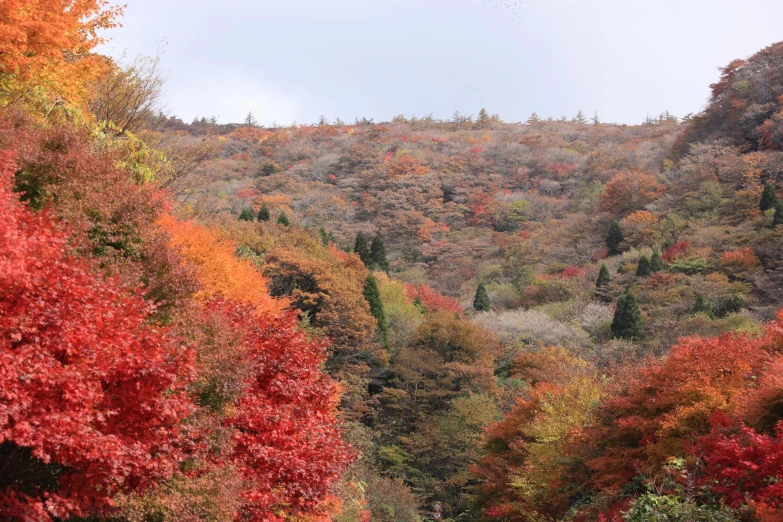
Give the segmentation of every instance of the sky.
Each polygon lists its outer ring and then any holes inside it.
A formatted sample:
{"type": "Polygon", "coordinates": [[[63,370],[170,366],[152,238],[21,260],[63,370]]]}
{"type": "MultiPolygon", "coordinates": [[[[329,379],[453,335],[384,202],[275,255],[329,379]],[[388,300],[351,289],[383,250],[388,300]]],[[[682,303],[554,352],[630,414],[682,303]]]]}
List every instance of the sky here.
{"type": "Polygon", "coordinates": [[[321,114],[331,121],[338,117],[347,122],[364,117],[380,122],[399,114],[450,119],[455,111],[474,116],[483,107],[509,122],[524,121],[535,111],[540,117],[572,117],[581,109],[588,117],[596,113],[602,121],[633,124],[666,110],[678,116],[700,111],[708,101],[709,85],[717,80],[720,67],[783,39],[783,0],[344,0],[128,0],[122,27],[111,31],[100,51],[126,61],[137,55],[154,55],[162,49],[162,68],[166,74],[165,111],[186,120],[214,116],[222,123],[242,121],[250,110],[263,125],[316,122],[321,114]]]}

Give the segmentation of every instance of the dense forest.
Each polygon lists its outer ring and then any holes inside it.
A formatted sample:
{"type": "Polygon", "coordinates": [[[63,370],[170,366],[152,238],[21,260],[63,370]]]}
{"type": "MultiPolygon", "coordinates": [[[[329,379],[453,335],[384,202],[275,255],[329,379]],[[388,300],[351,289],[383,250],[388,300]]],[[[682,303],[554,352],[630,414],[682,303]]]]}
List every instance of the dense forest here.
{"type": "Polygon", "coordinates": [[[783,521],[783,307],[783,129],[783,42],[721,68],[704,111],[679,119],[666,112],[637,125],[604,124],[597,115],[509,123],[483,109],[476,117],[365,119],[265,128],[250,113],[243,123],[221,124],[207,116],[188,123],[161,111],[163,79],[155,57],[121,64],[94,51],[123,15],[103,1],[0,1],[0,518],[11,521],[160,522],[175,521],[418,522],[427,520],[552,522],[689,521],[783,521]]]}

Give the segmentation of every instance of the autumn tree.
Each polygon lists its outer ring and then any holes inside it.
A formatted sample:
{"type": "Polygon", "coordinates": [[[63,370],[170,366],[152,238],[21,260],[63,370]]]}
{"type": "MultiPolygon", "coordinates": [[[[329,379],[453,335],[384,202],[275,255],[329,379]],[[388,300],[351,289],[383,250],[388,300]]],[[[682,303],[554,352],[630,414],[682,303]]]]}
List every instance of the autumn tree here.
{"type": "Polygon", "coordinates": [[[99,79],[102,74],[110,68],[109,60],[90,52],[105,40],[97,35],[101,30],[114,27],[123,10],[102,0],[90,0],[79,2],[63,2],[56,0],[43,0],[32,4],[22,0],[8,0],[0,4],[0,92],[5,93],[0,98],[0,106],[20,100],[45,114],[68,105],[84,111],[91,95],[90,83],[99,79]]]}
{"type": "Polygon", "coordinates": [[[491,303],[487,292],[485,287],[483,283],[479,283],[474,296],[473,305],[474,310],[486,312],[491,310],[491,303]]]}
{"type": "Polygon", "coordinates": [[[605,242],[608,249],[607,255],[612,256],[618,255],[623,252],[621,249],[624,239],[619,221],[615,220],[610,225],[605,242]]]}
{"type": "Polygon", "coordinates": [[[370,267],[389,273],[389,264],[386,257],[386,253],[384,244],[382,240],[379,236],[375,236],[371,242],[369,255],[370,263],[370,267]]]}
{"type": "Polygon", "coordinates": [[[665,186],[658,182],[652,174],[638,170],[630,170],[626,172],[620,172],[610,181],[606,183],[605,190],[601,198],[601,208],[614,216],[624,216],[632,211],[641,209],[658,198],[665,191],[665,186]]]}
{"type": "Polygon", "coordinates": [[[0,476],[0,513],[9,520],[49,520],[109,514],[114,510],[113,495],[143,491],[172,475],[184,458],[182,419],[191,412],[191,405],[184,392],[193,372],[191,351],[169,330],[151,325],[152,306],[144,301],[138,291],[114,279],[104,279],[91,273],[86,263],[68,254],[67,237],[56,230],[47,213],[31,214],[11,190],[14,167],[11,153],[0,153],[0,354],[3,370],[0,380],[0,476]]]}
{"type": "Polygon", "coordinates": [[[245,118],[243,123],[248,126],[253,127],[257,127],[258,123],[257,118],[253,115],[252,111],[250,111],[245,118]]]}
{"type": "Polygon", "coordinates": [[[616,308],[611,326],[612,336],[616,338],[638,341],[643,340],[644,336],[642,317],[635,297],[629,288],[617,301],[616,308]]]}
{"type": "Polygon", "coordinates": [[[269,209],[265,203],[263,203],[259,211],[257,216],[257,220],[263,222],[268,222],[270,219],[270,213],[269,209]]]}

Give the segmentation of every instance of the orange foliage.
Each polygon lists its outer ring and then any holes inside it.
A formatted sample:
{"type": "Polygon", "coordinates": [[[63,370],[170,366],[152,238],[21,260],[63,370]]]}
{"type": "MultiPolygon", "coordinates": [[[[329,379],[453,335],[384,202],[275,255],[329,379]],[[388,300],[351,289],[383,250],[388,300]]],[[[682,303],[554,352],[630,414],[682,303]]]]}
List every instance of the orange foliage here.
{"type": "Polygon", "coordinates": [[[417,161],[409,154],[403,154],[395,161],[390,161],[389,170],[390,175],[395,176],[422,175],[429,172],[429,167],[423,166],[417,163],[417,161]]]}
{"type": "Polygon", "coordinates": [[[272,298],[267,291],[267,280],[249,261],[241,260],[234,255],[237,246],[232,242],[220,238],[216,232],[190,221],[179,221],[169,215],[163,215],[158,222],[171,236],[171,243],[182,255],[186,264],[190,266],[202,288],[196,295],[197,299],[203,300],[208,298],[220,296],[237,302],[254,306],[259,314],[265,313],[278,314],[287,307],[287,302],[272,298]]]}
{"type": "Polygon", "coordinates": [[[746,247],[735,251],[728,251],[723,253],[720,263],[722,268],[751,269],[760,266],[761,262],[750,247],[746,247]]]}
{"type": "Polygon", "coordinates": [[[656,181],[652,174],[638,170],[618,173],[611,181],[607,182],[601,200],[602,209],[616,215],[624,215],[634,210],[639,210],[659,197],[664,192],[665,186],[656,181]]]}
{"type": "Polygon", "coordinates": [[[32,2],[24,0],[3,0],[0,4],[0,84],[5,90],[22,96],[28,93],[31,86],[42,86],[54,94],[57,100],[70,102],[81,108],[85,106],[89,95],[87,84],[106,70],[107,63],[104,58],[88,53],[104,40],[96,35],[99,30],[115,26],[115,19],[122,14],[122,7],[110,6],[107,0],[81,0],[77,2],[57,0],[39,0],[32,2]]]}

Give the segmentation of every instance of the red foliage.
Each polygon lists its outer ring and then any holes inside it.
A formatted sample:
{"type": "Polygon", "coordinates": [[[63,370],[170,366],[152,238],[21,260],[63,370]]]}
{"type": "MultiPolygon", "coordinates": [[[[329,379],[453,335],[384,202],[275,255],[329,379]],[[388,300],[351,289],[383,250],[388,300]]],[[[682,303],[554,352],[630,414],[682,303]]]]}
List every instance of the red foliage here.
{"type": "Polygon", "coordinates": [[[576,277],[582,275],[582,268],[575,266],[568,266],[558,274],[559,277],[568,279],[576,277]]]}
{"type": "Polygon", "coordinates": [[[783,422],[777,425],[774,436],[760,434],[745,426],[737,427],[724,415],[718,414],[712,418],[713,432],[699,441],[695,448],[695,454],[702,456],[705,466],[701,483],[722,496],[728,505],[735,508],[749,501],[777,510],[783,508],[783,422]]]}
{"type": "Polygon", "coordinates": [[[421,285],[417,287],[413,285],[407,284],[406,289],[409,298],[414,299],[418,297],[424,308],[427,313],[433,313],[441,311],[453,312],[463,314],[463,309],[456,299],[442,295],[438,293],[425,284],[421,285]]]}
{"type": "Polygon", "coordinates": [[[689,250],[691,244],[688,240],[684,240],[676,243],[668,248],[662,253],[661,258],[670,263],[681,257],[689,250]]]}
{"type": "Polygon", "coordinates": [[[110,497],[121,491],[142,491],[174,472],[183,455],[180,422],[192,409],[182,389],[191,375],[191,355],[168,330],[151,326],[148,322],[153,309],[136,291],[123,286],[115,279],[104,280],[90,273],[85,263],[66,255],[66,236],[55,231],[47,213],[31,214],[10,190],[15,169],[8,152],[0,156],[0,464],[0,512],[4,519],[46,520],[106,512],[112,508],[110,497]]]}
{"type": "Polygon", "coordinates": [[[206,304],[209,311],[224,318],[233,331],[242,332],[248,360],[253,367],[245,383],[245,393],[237,403],[236,413],[226,423],[236,429],[232,459],[246,483],[243,493],[244,520],[263,521],[278,521],[281,507],[286,513],[313,514],[318,504],[325,499],[332,486],[352,460],[352,454],[347,444],[341,439],[336,420],[336,411],[339,400],[338,388],[333,380],[320,369],[325,357],[325,343],[312,341],[297,326],[297,318],[292,311],[276,317],[256,315],[254,309],[217,300],[206,304]]]}

